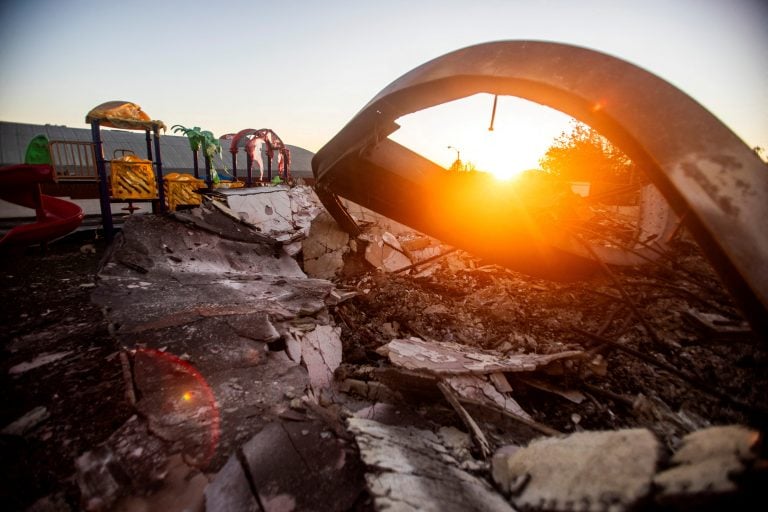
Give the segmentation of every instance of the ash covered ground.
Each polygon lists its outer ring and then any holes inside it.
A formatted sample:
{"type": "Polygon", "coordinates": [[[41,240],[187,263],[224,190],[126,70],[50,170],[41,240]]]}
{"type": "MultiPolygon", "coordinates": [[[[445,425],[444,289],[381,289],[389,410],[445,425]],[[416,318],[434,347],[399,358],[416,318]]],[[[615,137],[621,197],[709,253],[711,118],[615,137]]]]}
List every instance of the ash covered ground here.
{"type": "MultiPolygon", "coordinates": [[[[374,372],[388,366],[380,348],[395,338],[447,341],[501,353],[551,354],[571,350],[586,350],[589,356],[532,377],[507,376],[515,400],[538,425],[563,433],[645,426],[655,433],[669,451],[676,447],[685,433],[711,425],[744,424],[765,432],[768,406],[765,369],[768,358],[765,341],[749,330],[695,244],[683,235],[673,243],[668,261],[567,283],[535,279],[482,261],[458,251],[408,273],[383,273],[351,255],[336,285],[357,295],[329,308],[332,322],[341,329],[344,362],[336,372],[336,379],[379,380],[393,389],[402,403],[402,414],[424,429],[463,425],[452,409],[419,383],[374,372]]],[[[63,511],[83,506],[75,478],[74,459],[103,442],[135,413],[126,399],[117,343],[110,335],[107,322],[90,299],[105,244],[86,231],[51,244],[45,252],[35,247],[3,258],[0,274],[2,305],[0,328],[3,354],[0,370],[3,394],[0,425],[4,426],[37,409],[36,420],[0,436],[1,460],[0,498],[7,510],[23,510],[41,499],[63,511]]],[[[493,444],[510,442],[509,426],[486,411],[469,409],[479,417],[493,444]]],[[[210,476],[220,469],[227,457],[220,457],[204,471],[210,476]]]]}

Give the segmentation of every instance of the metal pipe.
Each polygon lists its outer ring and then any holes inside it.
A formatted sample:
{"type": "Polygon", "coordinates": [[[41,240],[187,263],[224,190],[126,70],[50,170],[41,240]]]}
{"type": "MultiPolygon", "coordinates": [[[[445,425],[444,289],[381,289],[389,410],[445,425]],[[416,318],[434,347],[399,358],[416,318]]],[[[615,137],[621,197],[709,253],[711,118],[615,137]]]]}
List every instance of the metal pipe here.
{"type": "Polygon", "coordinates": [[[151,161],[153,160],[152,147],[152,142],[149,129],[145,129],[145,136],[147,151],[147,159],[151,161]]]}
{"type": "Polygon", "coordinates": [[[105,163],[103,155],[103,146],[100,133],[100,121],[94,120],[91,124],[92,139],[94,144],[94,150],[99,181],[98,183],[99,189],[102,225],[107,242],[111,243],[114,237],[114,230],[109,193],[105,163]]]}
{"type": "MultiPolygon", "coordinates": [[[[163,180],[163,172],[161,155],[159,137],[159,129],[158,125],[153,125],[153,130],[156,161],[156,178],[158,191],[159,205],[160,212],[165,212],[166,210],[164,185],[163,180]]],[[[150,133],[147,130],[148,138],[150,133]]]]}
{"type": "Polygon", "coordinates": [[[490,124],[488,131],[493,131],[494,129],[494,125],[496,113],[498,97],[498,95],[494,95],[494,99],[493,103],[492,114],[490,124]]]}
{"type": "Polygon", "coordinates": [[[248,187],[252,187],[252,173],[253,159],[250,154],[246,153],[247,176],[246,183],[248,187]]]}

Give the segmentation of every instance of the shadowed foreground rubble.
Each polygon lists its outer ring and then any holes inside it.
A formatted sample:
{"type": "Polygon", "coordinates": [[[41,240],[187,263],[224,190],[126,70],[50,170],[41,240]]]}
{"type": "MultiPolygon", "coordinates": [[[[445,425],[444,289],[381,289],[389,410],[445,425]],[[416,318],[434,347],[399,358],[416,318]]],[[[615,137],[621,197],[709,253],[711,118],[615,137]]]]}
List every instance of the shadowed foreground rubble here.
{"type": "Polygon", "coordinates": [[[747,328],[695,246],[684,235],[673,242],[669,261],[572,282],[541,281],[486,263],[360,209],[368,228],[356,239],[340,231],[304,190],[263,195],[246,206],[241,197],[164,217],[132,216],[95,273],[98,245],[53,245],[48,254],[33,253],[3,262],[3,387],[9,399],[2,408],[3,501],[22,511],[38,499],[37,510],[184,510],[602,510],[746,506],[765,499],[765,452],[759,435],[766,427],[766,344],[747,328]]]}

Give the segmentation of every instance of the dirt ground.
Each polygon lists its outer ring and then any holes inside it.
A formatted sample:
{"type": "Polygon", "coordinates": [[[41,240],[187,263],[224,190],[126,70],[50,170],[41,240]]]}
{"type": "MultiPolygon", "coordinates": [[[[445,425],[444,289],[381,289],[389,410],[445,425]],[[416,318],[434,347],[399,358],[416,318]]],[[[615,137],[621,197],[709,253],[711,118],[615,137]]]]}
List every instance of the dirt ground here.
{"type": "MultiPolygon", "coordinates": [[[[768,361],[767,341],[749,331],[693,242],[678,239],[665,265],[633,268],[576,282],[558,283],[531,278],[456,252],[413,274],[386,274],[355,263],[337,285],[356,290],[359,295],[330,309],[335,320],[342,328],[345,363],[341,371],[351,374],[386,365],[376,349],[397,337],[452,341],[502,352],[551,353],[574,349],[589,349],[591,357],[554,375],[541,375],[538,382],[510,379],[516,401],[539,423],[562,432],[642,426],[652,429],[671,448],[685,432],[708,425],[743,423],[764,431],[768,425],[768,375],[763,371],[768,361]],[[700,313],[715,315],[710,328],[693,318],[700,313]]],[[[90,303],[89,295],[105,245],[90,232],[81,232],[49,246],[44,252],[40,247],[1,257],[0,264],[0,338],[2,344],[0,426],[7,426],[36,407],[45,407],[46,417],[19,435],[0,434],[0,499],[5,510],[23,510],[42,496],[77,510],[80,496],[73,478],[75,457],[109,437],[133,412],[124,398],[118,349],[98,308],[90,303]],[[56,363],[29,368],[42,355],[61,358],[56,363]]]]}
{"type": "Polygon", "coordinates": [[[94,240],[93,232],[82,232],[50,245],[45,252],[38,246],[15,254],[5,254],[0,261],[0,296],[3,307],[0,313],[0,338],[3,350],[0,365],[0,386],[3,398],[0,407],[0,424],[6,426],[36,407],[45,407],[49,416],[22,435],[0,435],[0,500],[5,510],[23,510],[40,497],[54,495],[77,509],[80,497],[74,479],[74,461],[77,456],[105,439],[133,414],[124,398],[122,374],[116,346],[110,337],[101,311],[90,302],[89,295],[105,243],[94,240]],[[58,364],[49,364],[19,372],[10,372],[17,365],[34,360],[41,355],[67,353],[58,364]]]}

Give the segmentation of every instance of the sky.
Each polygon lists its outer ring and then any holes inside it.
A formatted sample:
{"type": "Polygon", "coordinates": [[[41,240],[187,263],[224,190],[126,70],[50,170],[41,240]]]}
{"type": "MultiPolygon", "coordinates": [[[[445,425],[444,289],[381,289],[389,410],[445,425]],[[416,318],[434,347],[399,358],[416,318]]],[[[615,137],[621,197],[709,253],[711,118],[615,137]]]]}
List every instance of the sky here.
{"type": "MultiPolygon", "coordinates": [[[[0,0],[0,120],[86,128],[84,117],[91,108],[110,99],[136,102],[153,118],[171,125],[199,126],[220,135],[246,128],[271,128],[287,143],[316,151],[328,141],[381,89],[418,65],[456,49],[488,41],[523,39],[556,41],[590,48],[630,61],[677,86],[717,116],[750,146],[768,147],[768,3],[764,0],[542,0],[406,1],[286,0],[273,2],[173,0],[0,0]]],[[[492,96],[482,95],[407,116],[392,138],[446,167],[458,156],[484,167],[493,165],[518,169],[534,167],[554,137],[569,126],[567,116],[517,98],[500,97],[494,133],[488,134],[492,96]]]]}

